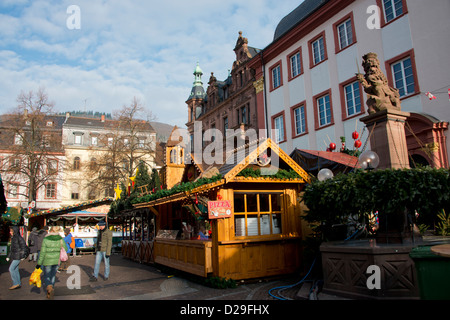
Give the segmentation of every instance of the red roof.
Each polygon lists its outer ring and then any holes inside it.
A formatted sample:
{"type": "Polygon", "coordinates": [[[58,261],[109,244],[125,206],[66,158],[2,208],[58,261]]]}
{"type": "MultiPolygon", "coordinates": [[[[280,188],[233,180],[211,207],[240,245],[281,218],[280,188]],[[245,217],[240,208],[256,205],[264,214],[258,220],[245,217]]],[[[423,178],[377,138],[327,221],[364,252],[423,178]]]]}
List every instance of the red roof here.
{"type": "Polygon", "coordinates": [[[349,155],[348,154],[337,151],[338,152],[319,151],[315,150],[310,150],[298,149],[301,151],[332,161],[342,164],[346,166],[356,168],[360,168],[360,165],[357,157],[349,155]]]}

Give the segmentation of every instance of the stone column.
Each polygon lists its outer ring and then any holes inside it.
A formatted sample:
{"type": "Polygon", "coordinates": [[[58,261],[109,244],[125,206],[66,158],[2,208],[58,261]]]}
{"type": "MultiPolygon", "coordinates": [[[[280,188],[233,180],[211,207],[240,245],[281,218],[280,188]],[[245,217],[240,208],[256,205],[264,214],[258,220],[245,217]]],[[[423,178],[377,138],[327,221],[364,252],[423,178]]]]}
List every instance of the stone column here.
{"type": "Polygon", "coordinates": [[[392,109],[385,109],[369,115],[360,119],[367,127],[368,132],[370,136],[370,142],[371,150],[378,154],[380,161],[378,169],[387,169],[385,168],[397,169],[410,168],[405,133],[405,121],[410,115],[410,113],[392,109]]]}

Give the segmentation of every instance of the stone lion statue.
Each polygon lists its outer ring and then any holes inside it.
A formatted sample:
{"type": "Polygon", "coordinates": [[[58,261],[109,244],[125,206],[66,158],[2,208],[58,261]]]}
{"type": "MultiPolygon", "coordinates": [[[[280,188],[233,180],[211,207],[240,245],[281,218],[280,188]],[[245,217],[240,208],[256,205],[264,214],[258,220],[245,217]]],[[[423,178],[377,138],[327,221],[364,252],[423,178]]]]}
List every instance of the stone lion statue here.
{"type": "Polygon", "coordinates": [[[368,96],[367,102],[369,114],[375,113],[382,110],[389,109],[395,109],[399,111],[401,110],[399,90],[389,86],[387,79],[380,69],[380,64],[376,53],[368,53],[362,57],[363,59],[362,65],[366,74],[359,73],[356,75],[358,80],[362,85],[368,96]]]}

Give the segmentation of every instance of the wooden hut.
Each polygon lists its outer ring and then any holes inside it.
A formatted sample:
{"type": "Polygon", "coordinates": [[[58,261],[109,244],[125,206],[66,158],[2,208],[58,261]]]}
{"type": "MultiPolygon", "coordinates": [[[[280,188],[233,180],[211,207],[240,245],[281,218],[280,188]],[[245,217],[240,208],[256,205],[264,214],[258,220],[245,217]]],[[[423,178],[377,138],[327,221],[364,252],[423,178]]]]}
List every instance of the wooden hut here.
{"type": "MultiPolygon", "coordinates": [[[[261,139],[249,143],[230,152],[224,164],[205,166],[193,161],[189,164],[183,163],[173,158],[166,163],[161,176],[172,177],[172,188],[143,196],[135,200],[133,214],[147,212],[149,216],[143,220],[154,221],[154,237],[145,239],[136,244],[136,240],[124,240],[122,246],[124,255],[131,258],[137,253],[150,258],[148,262],[153,262],[205,277],[209,275],[237,280],[264,277],[292,273],[298,270],[301,264],[302,250],[300,242],[308,230],[301,218],[303,210],[298,198],[303,186],[309,179],[308,174],[270,139],[261,139]],[[173,181],[173,171],[178,172],[178,181],[173,181]],[[174,167],[172,172],[171,162],[174,167]]],[[[166,154],[173,156],[175,147],[178,155],[182,154],[178,146],[168,144],[166,154]]]]}

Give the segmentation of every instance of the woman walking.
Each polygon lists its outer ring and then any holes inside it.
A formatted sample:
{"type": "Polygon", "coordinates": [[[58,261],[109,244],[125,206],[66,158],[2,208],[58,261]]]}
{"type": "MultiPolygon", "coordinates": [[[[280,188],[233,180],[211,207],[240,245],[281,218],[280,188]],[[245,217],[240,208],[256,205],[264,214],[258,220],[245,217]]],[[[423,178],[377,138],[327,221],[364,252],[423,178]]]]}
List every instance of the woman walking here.
{"type": "Polygon", "coordinates": [[[54,286],[56,278],[56,273],[59,265],[60,259],[61,248],[67,251],[67,246],[63,239],[59,233],[60,227],[56,226],[52,226],[50,231],[44,239],[42,243],[41,249],[36,269],[39,269],[42,265],[43,269],[44,279],[44,284],[46,288],[47,294],[47,298],[53,299],[54,291],[54,286]]]}
{"type": "Polygon", "coordinates": [[[21,280],[19,270],[19,265],[22,260],[29,256],[29,249],[24,239],[20,234],[20,230],[18,226],[11,226],[10,229],[11,240],[10,251],[7,258],[7,261],[12,260],[10,265],[9,270],[13,284],[9,289],[12,290],[17,289],[21,287],[21,280]]]}

